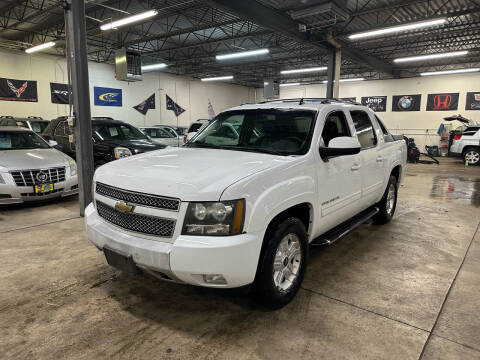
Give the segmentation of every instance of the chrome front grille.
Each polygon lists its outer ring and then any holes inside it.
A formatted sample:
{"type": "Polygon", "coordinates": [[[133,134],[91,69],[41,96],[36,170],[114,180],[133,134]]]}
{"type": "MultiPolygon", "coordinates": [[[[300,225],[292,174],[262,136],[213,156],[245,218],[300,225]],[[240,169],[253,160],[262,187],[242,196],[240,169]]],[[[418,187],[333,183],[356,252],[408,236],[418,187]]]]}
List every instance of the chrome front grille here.
{"type": "Polygon", "coordinates": [[[117,200],[122,200],[131,204],[133,204],[150,207],[168,210],[178,211],[180,204],[180,200],[178,199],[164,197],[142,193],[129,191],[107,185],[97,182],[95,189],[96,193],[117,200]]]}
{"type": "Polygon", "coordinates": [[[99,216],[113,224],[128,230],[140,233],[168,238],[172,237],[175,229],[175,220],[143,215],[135,213],[121,213],[114,208],[98,200],[96,202],[96,206],[99,216]]]}
{"type": "Polygon", "coordinates": [[[31,186],[43,184],[48,183],[57,183],[65,181],[65,167],[57,167],[53,168],[39,169],[24,170],[10,171],[10,172],[17,186],[31,186]],[[44,178],[44,180],[41,179],[44,178]]]}

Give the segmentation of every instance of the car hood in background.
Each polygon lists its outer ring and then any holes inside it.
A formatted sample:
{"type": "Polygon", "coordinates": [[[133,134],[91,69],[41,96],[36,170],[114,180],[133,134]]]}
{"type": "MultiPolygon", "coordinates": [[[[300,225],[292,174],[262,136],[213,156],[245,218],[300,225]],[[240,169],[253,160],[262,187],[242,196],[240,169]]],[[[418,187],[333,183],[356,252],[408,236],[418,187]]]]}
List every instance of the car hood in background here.
{"type": "Polygon", "coordinates": [[[239,180],[266,169],[293,161],[293,157],[278,156],[251,152],[194,148],[167,148],[167,149],[111,162],[99,168],[95,174],[95,181],[128,190],[171,197],[179,198],[184,201],[212,201],[220,199],[222,192],[230,185],[239,180]]]}
{"type": "Polygon", "coordinates": [[[68,163],[68,157],[58,150],[51,148],[46,149],[36,149],[14,150],[0,150],[0,167],[4,167],[10,170],[32,169],[49,168],[47,167],[64,166],[68,163]]]}
{"type": "Polygon", "coordinates": [[[98,143],[109,146],[114,147],[120,146],[128,148],[131,150],[136,149],[141,151],[139,152],[145,152],[153,150],[165,148],[165,145],[156,144],[148,140],[105,140],[98,143]]]}

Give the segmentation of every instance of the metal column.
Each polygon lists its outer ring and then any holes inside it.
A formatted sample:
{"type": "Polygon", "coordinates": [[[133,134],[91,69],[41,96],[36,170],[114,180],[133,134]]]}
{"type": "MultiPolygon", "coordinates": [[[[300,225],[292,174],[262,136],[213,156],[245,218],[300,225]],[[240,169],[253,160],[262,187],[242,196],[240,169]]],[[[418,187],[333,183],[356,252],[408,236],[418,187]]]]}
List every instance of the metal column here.
{"type": "Polygon", "coordinates": [[[72,84],[74,119],[74,129],[76,156],[78,171],[80,214],[83,217],[85,208],[92,200],[91,189],[94,169],[91,119],[87,54],[85,20],[85,0],[64,0],[63,3],[65,11],[65,23],[67,46],[67,55],[68,71],[71,76],[72,84]]]}
{"type": "Polygon", "coordinates": [[[331,49],[328,55],[327,83],[327,87],[326,96],[328,98],[339,98],[339,85],[340,75],[341,53],[341,49],[331,49]]]}

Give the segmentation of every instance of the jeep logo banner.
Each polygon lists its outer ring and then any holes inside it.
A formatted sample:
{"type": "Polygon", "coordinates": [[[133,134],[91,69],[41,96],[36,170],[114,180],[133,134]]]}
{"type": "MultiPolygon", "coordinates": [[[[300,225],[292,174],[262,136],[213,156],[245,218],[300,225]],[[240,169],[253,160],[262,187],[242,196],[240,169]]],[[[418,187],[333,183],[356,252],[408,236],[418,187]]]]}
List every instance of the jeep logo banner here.
{"type": "Polygon", "coordinates": [[[113,106],[122,107],[122,89],[109,88],[101,87],[94,87],[94,105],[99,106],[113,106]]]}
{"type": "Polygon", "coordinates": [[[366,97],[362,97],[361,100],[361,104],[367,106],[376,112],[386,112],[387,98],[387,96],[368,96],[366,97]]]}
{"type": "Polygon", "coordinates": [[[394,95],[392,98],[392,111],[395,112],[418,111],[420,111],[421,97],[420,93],[415,95],[394,95]]]}
{"type": "Polygon", "coordinates": [[[458,109],[459,93],[443,93],[441,94],[428,94],[426,111],[445,111],[456,110],[458,109]]]}
{"type": "Polygon", "coordinates": [[[466,105],[465,110],[480,110],[480,91],[476,91],[478,92],[467,92],[466,99],[466,105]]]}
{"type": "Polygon", "coordinates": [[[50,83],[51,95],[51,102],[57,104],[69,104],[69,97],[70,93],[69,88],[67,84],[55,83],[50,83]]]}
{"type": "Polygon", "coordinates": [[[28,80],[18,80],[14,79],[0,78],[0,100],[11,101],[36,102],[38,102],[37,87],[37,82],[28,80]]]}

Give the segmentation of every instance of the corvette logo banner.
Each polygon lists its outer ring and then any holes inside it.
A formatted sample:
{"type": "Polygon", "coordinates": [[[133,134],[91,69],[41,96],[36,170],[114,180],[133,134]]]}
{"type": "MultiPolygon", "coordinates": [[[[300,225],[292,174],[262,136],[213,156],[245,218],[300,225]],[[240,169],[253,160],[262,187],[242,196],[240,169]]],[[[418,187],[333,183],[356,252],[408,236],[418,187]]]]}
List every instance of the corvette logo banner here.
{"type": "Polygon", "coordinates": [[[420,111],[421,101],[421,97],[420,93],[415,95],[394,95],[392,98],[392,111],[395,112],[418,111],[420,111]]]}
{"type": "Polygon", "coordinates": [[[376,112],[386,112],[387,98],[387,96],[368,96],[366,97],[362,97],[361,100],[361,104],[367,106],[376,112]]]}
{"type": "Polygon", "coordinates": [[[94,87],[94,105],[99,106],[111,106],[122,107],[122,89],[109,88],[101,87],[94,87]]]}
{"type": "Polygon", "coordinates": [[[36,102],[38,102],[37,87],[37,82],[28,80],[18,80],[14,79],[0,78],[0,100],[11,101],[36,102]]]}
{"type": "Polygon", "coordinates": [[[466,105],[465,110],[480,110],[480,91],[476,92],[467,92],[466,99],[466,105]]]}
{"type": "Polygon", "coordinates": [[[69,91],[69,87],[67,84],[55,83],[50,83],[51,95],[51,102],[57,104],[69,104],[69,96],[71,91],[69,91]]]}
{"type": "Polygon", "coordinates": [[[445,111],[456,110],[458,109],[459,93],[442,93],[440,94],[428,94],[426,111],[445,111]]]}

